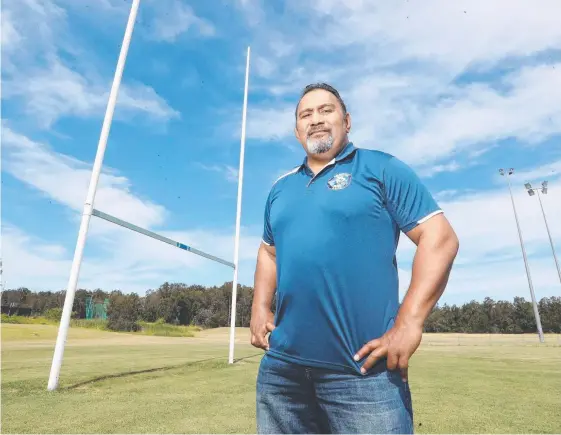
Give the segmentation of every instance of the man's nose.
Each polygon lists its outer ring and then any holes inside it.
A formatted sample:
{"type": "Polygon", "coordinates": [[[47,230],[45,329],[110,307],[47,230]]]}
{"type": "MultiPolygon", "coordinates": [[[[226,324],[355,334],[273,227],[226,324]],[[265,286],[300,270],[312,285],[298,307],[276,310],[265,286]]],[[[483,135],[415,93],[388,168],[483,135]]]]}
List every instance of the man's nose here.
{"type": "Polygon", "coordinates": [[[312,112],[311,123],[312,126],[316,126],[319,124],[323,123],[323,121],[320,115],[317,111],[312,112]]]}

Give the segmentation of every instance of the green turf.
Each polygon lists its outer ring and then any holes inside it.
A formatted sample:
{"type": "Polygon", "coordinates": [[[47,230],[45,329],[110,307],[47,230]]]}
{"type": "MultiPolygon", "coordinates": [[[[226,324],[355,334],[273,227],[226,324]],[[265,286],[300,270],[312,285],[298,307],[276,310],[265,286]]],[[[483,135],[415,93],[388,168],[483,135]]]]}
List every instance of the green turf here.
{"type": "MultiPolygon", "coordinates": [[[[234,365],[227,365],[228,329],[198,332],[194,338],[153,337],[76,328],[71,329],[65,355],[59,391],[47,393],[46,388],[57,327],[45,325],[18,325],[2,324],[2,433],[255,433],[255,380],[261,352],[248,344],[248,330],[239,330],[236,358],[242,358],[234,365]]],[[[412,359],[410,373],[417,433],[560,433],[561,426],[561,337],[548,335],[546,345],[538,345],[534,336],[505,337],[497,336],[426,335],[422,346],[412,359]]]]}

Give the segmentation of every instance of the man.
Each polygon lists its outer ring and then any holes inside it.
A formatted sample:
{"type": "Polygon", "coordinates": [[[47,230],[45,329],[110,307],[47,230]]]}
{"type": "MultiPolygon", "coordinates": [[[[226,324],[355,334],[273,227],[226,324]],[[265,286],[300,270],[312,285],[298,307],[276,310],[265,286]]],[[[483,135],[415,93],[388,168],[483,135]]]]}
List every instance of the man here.
{"type": "Polygon", "coordinates": [[[259,433],[413,433],[412,405],[407,372],[410,358],[421,342],[423,324],[444,290],[459,244],[453,229],[428,191],[409,167],[391,155],[378,151],[357,148],[347,139],[351,128],[351,118],[338,92],[328,84],[306,86],[296,109],[295,135],[307,153],[303,163],[276,181],[270,191],[265,208],[263,242],[258,250],[251,324],[251,344],[265,350],[257,378],[257,428],[259,433]],[[409,289],[400,306],[395,255],[400,232],[404,232],[417,246],[409,289]],[[270,311],[276,290],[276,313],[270,311]]]}

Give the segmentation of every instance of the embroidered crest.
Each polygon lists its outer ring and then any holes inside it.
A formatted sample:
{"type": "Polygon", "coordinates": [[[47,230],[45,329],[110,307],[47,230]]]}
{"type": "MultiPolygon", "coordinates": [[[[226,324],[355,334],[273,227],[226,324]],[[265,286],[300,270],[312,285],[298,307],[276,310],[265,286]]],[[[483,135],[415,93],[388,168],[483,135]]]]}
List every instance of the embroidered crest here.
{"type": "Polygon", "coordinates": [[[340,173],[335,175],[327,182],[328,186],[331,190],[340,190],[345,188],[348,187],[351,181],[351,174],[349,173],[340,173]]]}

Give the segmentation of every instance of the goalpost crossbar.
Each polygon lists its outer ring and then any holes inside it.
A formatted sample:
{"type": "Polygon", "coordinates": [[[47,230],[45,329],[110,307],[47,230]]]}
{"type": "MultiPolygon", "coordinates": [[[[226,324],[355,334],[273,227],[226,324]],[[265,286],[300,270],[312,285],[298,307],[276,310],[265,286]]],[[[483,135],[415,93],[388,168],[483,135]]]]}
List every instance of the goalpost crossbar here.
{"type": "Polygon", "coordinates": [[[220,258],[204,252],[183,243],[171,239],[156,233],[137,226],[96,209],[92,209],[92,215],[142,234],[155,239],[169,244],[178,248],[220,263],[230,267],[235,268],[235,264],[220,258]]]}

